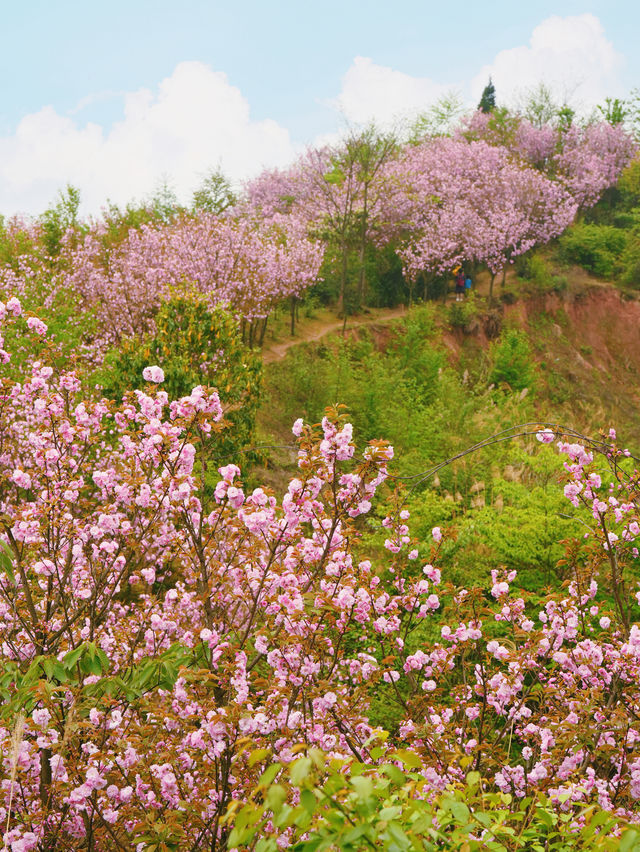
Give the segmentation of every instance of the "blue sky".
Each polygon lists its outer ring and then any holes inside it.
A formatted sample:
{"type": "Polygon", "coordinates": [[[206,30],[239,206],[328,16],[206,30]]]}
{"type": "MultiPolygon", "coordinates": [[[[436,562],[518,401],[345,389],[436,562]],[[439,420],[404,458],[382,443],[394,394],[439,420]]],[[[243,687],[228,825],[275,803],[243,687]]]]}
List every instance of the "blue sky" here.
{"type": "Polygon", "coordinates": [[[636,46],[640,32],[639,2],[539,2],[522,5],[511,2],[436,3],[430,1],[328,0],[320,5],[291,0],[218,2],[214,0],[111,0],[108,4],[63,0],[24,0],[2,3],[3,48],[0,54],[0,213],[39,212],[68,180],[81,187],[86,209],[96,211],[107,196],[120,203],[146,195],[165,177],[185,199],[209,168],[220,166],[236,181],[265,166],[287,163],[299,148],[335,133],[344,123],[411,115],[449,89],[457,89],[471,105],[492,72],[500,101],[514,103],[526,89],[542,78],[559,93],[587,108],[606,94],[621,96],[640,84],[640,60],[636,46]]]}

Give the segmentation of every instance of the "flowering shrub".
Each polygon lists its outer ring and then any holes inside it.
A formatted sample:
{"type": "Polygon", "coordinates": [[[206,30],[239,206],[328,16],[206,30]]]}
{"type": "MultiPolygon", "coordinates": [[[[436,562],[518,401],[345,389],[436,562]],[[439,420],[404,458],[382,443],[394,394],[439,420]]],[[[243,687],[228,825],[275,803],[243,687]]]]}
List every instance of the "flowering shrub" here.
{"type": "MultiPolygon", "coordinates": [[[[444,581],[436,561],[447,532],[434,527],[429,563],[420,566],[400,494],[384,520],[388,561],[376,567],[357,550],[360,517],[368,513],[394,453],[385,442],[371,442],[357,461],[351,427],[340,410],[330,411],[317,428],[295,421],[299,471],[280,500],[260,487],[246,494],[236,464],[221,466],[215,489],[203,490],[210,436],[221,429],[222,408],[217,391],[201,386],[170,402],[159,365],[147,364],[148,384],[116,404],[86,397],[75,374],[36,359],[22,381],[3,380],[0,404],[0,743],[0,814],[5,849],[226,849],[238,806],[252,795],[267,762],[293,768],[299,748],[323,750],[332,759],[371,766],[404,764],[419,776],[419,794],[427,800],[466,783],[471,769],[484,794],[498,795],[516,813],[541,800],[578,832],[592,827],[590,806],[600,807],[621,824],[633,819],[640,792],[640,629],[634,620],[638,477],[612,436],[589,445],[561,440],[558,449],[567,458],[565,496],[592,524],[586,540],[568,544],[567,560],[571,581],[534,611],[517,587],[515,571],[494,570],[490,589],[458,589],[444,581]],[[398,704],[400,723],[390,737],[376,736],[367,714],[372,699],[382,685],[398,704]],[[593,466],[595,453],[607,462],[607,478],[593,466]]],[[[297,807],[295,786],[269,794],[266,830],[283,847],[295,839],[294,827],[277,816],[278,797],[297,807]]],[[[48,332],[13,299],[0,306],[3,322],[39,339],[48,332]]],[[[538,430],[543,444],[557,439],[557,427],[538,430]]]]}

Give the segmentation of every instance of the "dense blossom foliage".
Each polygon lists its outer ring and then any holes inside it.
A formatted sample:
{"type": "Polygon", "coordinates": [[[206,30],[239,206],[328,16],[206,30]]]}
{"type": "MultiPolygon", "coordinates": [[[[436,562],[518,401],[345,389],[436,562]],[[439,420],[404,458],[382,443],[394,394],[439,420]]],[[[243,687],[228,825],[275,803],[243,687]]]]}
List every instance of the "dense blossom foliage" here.
{"type": "Polygon", "coordinates": [[[534,169],[514,163],[506,148],[493,146],[481,141],[471,142],[442,138],[409,149],[399,167],[411,187],[407,194],[413,203],[409,216],[411,236],[400,251],[407,275],[414,277],[424,269],[442,273],[465,261],[485,263],[494,274],[515,257],[561,233],[573,220],[578,207],[562,187],[534,169]]]}
{"type": "Polygon", "coordinates": [[[625,167],[630,163],[638,148],[632,137],[626,133],[620,125],[611,125],[607,121],[581,128],[574,125],[563,134],[562,147],[554,159],[553,167],[558,177],[581,207],[589,207],[596,203],[604,191],[615,183],[625,167]]]}
{"type": "Polygon", "coordinates": [[[266,224],[202,214],[195,218],[184,218],[171,225],[146,225],[138,230],[130,230],[122,244],[106,250],[99,228],[87,235],[82,244],[71,253],[65,283],[82,294],[88,304],[96,305],[106,333],[115,341],[122,335],[148,330],[159,301],[182,284],[189,284],[208,296],[212,304],[227,304],[241,316],[249,319],[266,316],[279,299],[300,293],[316,280],[323,254],[322,245],[308,238],[304,229],[293,217],[274,217],[266,224]]]}
{"type": "MultiPolygon", "coordinates": [[[[462,781],[471,765],[487,787],[520,798],[542,792],[561,810],[591,802],[631,820],[640,791],[640,630],[633,620],[633,575],[640,524],[636,474],[615,444],[558,442],[566,461],[566,498],[593,520],[588,538],[568,551],[571,582],[534,611],[517,587],[515,572],[493,571],[490,590],[453,588],[436,564],[444,533],[436,526],[430,543],[412,541],[400,494],[385,520],[387,564],[376,567],[356,552],[360,517],[369,513],[393,452],[384,442],[372,442],[357,462],[351,427],[336,410],[316,428],[295,422],[299,471],[280,500],[262,487],[245,493],[236,464],[222,466],[213,492],[202,488],[210,440],[221,428],[222,409],[216,391],[201,387],[173,402],[162,389],[163,371],[151,363],[145,370],[148,387],[128,394],[120,406],[84,396],[76,374],[54,370],[41,354],[21,382],[3,381],[0,438],[1,563],[0,594],[2,790],[0,812],[6,850],[21,852],[39,848],[140,849],[170,839],[176,849],[226,848],[228,806],[254,789],[266,759],[288,765],[303,746],[372,764],[400,753],[420,772],[425,796],[462,781]],[[369,719],[370,702],[382,686],[397,700],[402,719],[393,737],[380,747],[369,719]],[[593,467],[595,449],[609,464],[607,478],[593,467]],[[440,637],[429,640],[422,626],[436,618],[440,637]]],[[[16,325],[40,349],[48,329],[14,298],[0,305],[4,325],[16,325]]],[[[537,434],[543,444],[555,440],[556,432],[548,427],[537,434]]]]}
{"type": "Polygon", "coordinates": [[[305,219],[318,234],[331,235],[344,252],[360,236],[377,246],[395,240],[409,279],[424,271],[442,274],[462,262],[485,264],[494,275],[520,254],[559,235],[572,223],[579,208],[592,206],[609,186],[613,185],[634,154],[636,144],[622,128],[604,122],[583,127],[573,126],[563,130],[548,124],[538,127],[516,116],[476,112],[467,117],[454,137],[427,138],[417,144],[399,148],[381,164],[369,182],[349,146],[308,150],[289,170],[265,172],[247,186],[246,208],[267,216],[294,212],[305,219]]]}

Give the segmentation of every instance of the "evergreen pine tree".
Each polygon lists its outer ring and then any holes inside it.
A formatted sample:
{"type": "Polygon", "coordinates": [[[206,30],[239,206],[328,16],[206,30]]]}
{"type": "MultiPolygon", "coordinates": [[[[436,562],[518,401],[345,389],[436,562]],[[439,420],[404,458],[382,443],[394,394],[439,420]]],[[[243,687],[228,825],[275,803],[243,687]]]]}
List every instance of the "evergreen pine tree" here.
{"type": "Polygon", "coordinates": [[[488,113],[493,111],[496,106],[495,87],[490,77],[488,83],[484,88],[478,107],[483,113],[488,113]]]}

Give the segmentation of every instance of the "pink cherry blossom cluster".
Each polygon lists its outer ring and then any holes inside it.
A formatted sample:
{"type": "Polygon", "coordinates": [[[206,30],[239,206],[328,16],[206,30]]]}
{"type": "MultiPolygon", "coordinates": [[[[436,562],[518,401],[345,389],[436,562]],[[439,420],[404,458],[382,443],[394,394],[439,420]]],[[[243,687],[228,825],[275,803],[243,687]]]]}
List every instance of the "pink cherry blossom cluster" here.
{"type": "Polygon", "coordinates": [[[167,296],[171,289],[187,285],[208,296],[213,304],[227,304],[240,316],[250,319],[267,316],[277,302],[292,295],[298,295],[317,280],[323,255],[323,245],[308,238],[305,228],[295,217],[273,217],[267,222],[244,219],[221,218],[201,213],[197,218],[185,217],[170,225],[154,224],[131,230],[120,245],[105,247],[102,226],[96,225],[70,253],[68,262],[69,269],[60,283],[83,296],[85,304],[96,310],[106,337],[116,340],[125,335],[147,330],[151,325],[159,300],[167,296]]]}
{"type": "Polygon", "coordinates": [[[442,138],[428,141],[407,150],[397,167],[410,188],[407,192],[414,202],[408,217],[410,227],[407,238],[399,250],[407,276],[413,278],[426,269],[441,274],[466,260],[486,264],[493,273],[499,272],[516,257],[562,233],[573,220],[577,211],[577,204],[560,184],[533,168],[514,161],[507,148],[494,146],[482,141],[442,138]]]}

